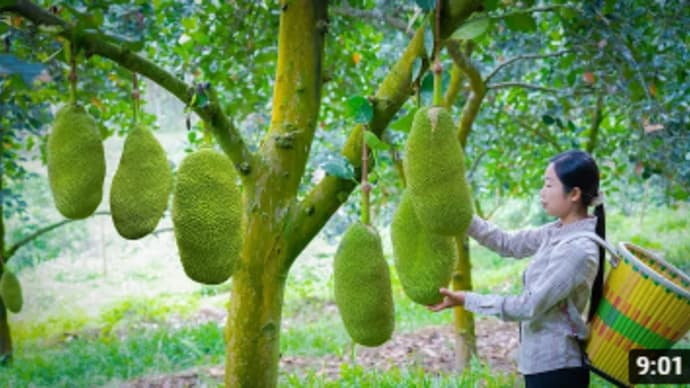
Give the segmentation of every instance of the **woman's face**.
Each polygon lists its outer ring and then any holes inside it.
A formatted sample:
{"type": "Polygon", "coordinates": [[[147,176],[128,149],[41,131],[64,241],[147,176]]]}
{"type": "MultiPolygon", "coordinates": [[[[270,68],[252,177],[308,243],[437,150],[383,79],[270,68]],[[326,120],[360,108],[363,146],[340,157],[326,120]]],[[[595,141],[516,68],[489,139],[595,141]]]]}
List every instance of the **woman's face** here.
{"type": "Polygon", "coordinates": [[[564,193],[564,188],[555,171],[553,163],[550,163],[547,167],[544,178],[544,185],[540,192],[541,203],[545,210],[549,215],[561,218],[569,214],[574,208],[577,202],[573,195],[577,190],[573,190],[568,194],[564,193]]]}

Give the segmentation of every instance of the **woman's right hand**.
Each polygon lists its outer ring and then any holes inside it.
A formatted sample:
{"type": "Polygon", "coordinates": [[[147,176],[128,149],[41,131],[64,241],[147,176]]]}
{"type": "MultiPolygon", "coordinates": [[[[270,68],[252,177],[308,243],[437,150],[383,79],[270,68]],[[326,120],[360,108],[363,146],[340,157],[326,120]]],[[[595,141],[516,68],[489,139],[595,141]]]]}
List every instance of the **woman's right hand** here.
{"type": "Polygon", "coordinates": [[[460,291],[452,291],[445,288],[440,288],[439,293],[444,296],[443,300],[439,303],[434,305],[428,305],[427,307],[430,311],[437,312],[443,310],[447,308],[458,306],[463,306],[465,301],[465,296],[464,292],[460,291]]]}

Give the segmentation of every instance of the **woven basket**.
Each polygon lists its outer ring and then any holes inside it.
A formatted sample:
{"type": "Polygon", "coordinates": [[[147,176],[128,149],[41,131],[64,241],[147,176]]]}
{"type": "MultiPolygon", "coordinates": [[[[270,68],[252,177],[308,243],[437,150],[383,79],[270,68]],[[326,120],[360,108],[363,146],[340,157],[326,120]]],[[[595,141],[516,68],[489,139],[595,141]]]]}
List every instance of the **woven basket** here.
{"type": "Polygon", "coordinates": [[[690,278],[680,271],[650,251],[629,243],[619,243],[618,254],[613,255],[611,269],[605,281],[603,298],[592,321],[591,332],[585,349],[593,370],[628,386],[628,355],[631,349],[669,349],[690,330],[690,278]]]}

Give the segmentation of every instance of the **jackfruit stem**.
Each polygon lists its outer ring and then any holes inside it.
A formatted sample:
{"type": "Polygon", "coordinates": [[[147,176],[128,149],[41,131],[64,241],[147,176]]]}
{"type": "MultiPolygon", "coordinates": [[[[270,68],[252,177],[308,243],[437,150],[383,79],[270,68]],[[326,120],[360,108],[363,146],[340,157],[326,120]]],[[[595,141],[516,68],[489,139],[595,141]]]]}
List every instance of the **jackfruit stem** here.
{"type": "Polygon", "coordinates": [[[434,60],[436,61],[434,65],[433,72],[433,97],[432,106],[443,106],[442,87],[442,67],[438,58],[438,57],[434,60]]]}
{"type": "Polygon", "coordinates": [[[133,127],[135,127],[138,122],[139,100],[140,95],[139,90],[138,84],[137,73],[133,71],[132,76],[132,91],[133,113],[133,127]]]}
{"type": "Polygon", "coordinates": [[[70,42],[69,44],[65,45],[65,47],[68,47],[68,53],[70,65],[70,71],[68,79],[70,84],[69,91],[69,101],[70,105],[75,105],[77,101],[76,93],[77,83],[76,66],[76,62],[74,50],[75,49],[74,44],[70,42]]]}
{"type": "Polygon", "coordinates": [[[440,55],[441,37],[440,26],[442,1],[438,1],[436,6],[434,18],[433,19],[434,27],[433,31],[434,35],[433,60],[434,60],[433,70],[433,93],[432,106],[440,106],[443,104],[442,91],[441,93],[442,85],[442,80],[441,76],[442,72],[442,67],[440,61],[440,55]]]}
{"type": "Polygon", "coordinates": [[[369,225],[370,221],[370,201],[369,194],[371,190],[371,186],[368,182],[368,153],[367,149],[366,138],[367,126],[365,125],[362,131],[362,174],[361,183],[362,193],[361,216],[361,220],[364,225],[369,225]]]}

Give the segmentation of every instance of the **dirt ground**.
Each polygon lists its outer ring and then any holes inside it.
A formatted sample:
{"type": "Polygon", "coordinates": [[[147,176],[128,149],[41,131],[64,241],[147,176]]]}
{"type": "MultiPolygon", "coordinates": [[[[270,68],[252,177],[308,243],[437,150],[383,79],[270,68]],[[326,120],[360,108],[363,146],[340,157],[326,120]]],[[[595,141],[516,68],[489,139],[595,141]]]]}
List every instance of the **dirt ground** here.
{"type": "MultiPolygon", "coordinates": [[[[358,347],[357,352],[357,364],[369,370],[386,370],[392,367],[397,367],[401,369],[422,367],[430,373],[451,373],[453,369],[454,352],[453,348],[454,340],[451,327],[429,327],[414,332],[396,335],[381,347],[373,348],[358,347]]],[[[516,371],[515,357],[518,341],[517,324],[503,322],[493,318],[482,317],[476,321],[477,347],[479,358],[498,373],[510,373],[516,371]]],[[[212,386],[216,382],[222,382],[224,375],[224,365],[194,369],[169,375],[146,376],[118,385],[119,387],[142,388],[171,388],[212,386]]],[[[335,355],[320,357],[308,357],[286,356],[281,357],[280,366],[282,373],[298,373],[311,371],[325,380],[338,380],[341,364],[349,361],[348,356],[344,359],[335,355]]]]}

